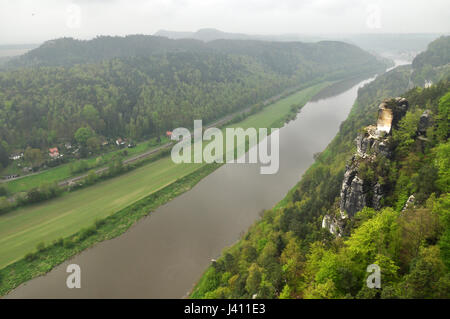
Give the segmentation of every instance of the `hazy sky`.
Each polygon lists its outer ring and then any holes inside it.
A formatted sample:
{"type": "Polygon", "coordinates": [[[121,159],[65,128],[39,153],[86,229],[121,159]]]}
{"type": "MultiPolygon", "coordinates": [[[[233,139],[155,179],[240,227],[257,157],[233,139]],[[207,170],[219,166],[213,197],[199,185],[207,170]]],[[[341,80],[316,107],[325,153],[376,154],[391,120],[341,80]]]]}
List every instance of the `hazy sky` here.
{"type": "Polygon", "coordinates": [[[444,0],[0,0],[0,44],[21,43],[36,43],[64,36],[86,39],[102,35],[151,34],[160,29],[183,31],[194,31],[200,28],[216,28],[224,31],[257,34],[306,33],[412,33],[427,32],[450,33],[450,0],[444,0]]]}

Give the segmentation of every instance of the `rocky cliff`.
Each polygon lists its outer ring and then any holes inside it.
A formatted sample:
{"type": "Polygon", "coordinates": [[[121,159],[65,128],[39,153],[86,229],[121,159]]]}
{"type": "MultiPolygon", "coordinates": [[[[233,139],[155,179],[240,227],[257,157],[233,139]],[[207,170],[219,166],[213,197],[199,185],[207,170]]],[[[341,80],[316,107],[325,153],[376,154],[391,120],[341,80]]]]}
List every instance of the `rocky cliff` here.
{"type": "MultiPolygon", "coordinates": [[[[344,234],[347,221],[360,211],[365,207],[371,207],[377,210],[381,208],[381,201],[383,197],[383,188],[379,183],[364,179],[362,172],[364,166],[370,165],[382,156],[389,158],[392,153],[392,148],[390,140],[392,129],[397,127],[398,123],[406,113],[409,107],[408,101],[403,98],[400,97],[392,99],[384,100],[379,107],[377,126],[372,125],[365,127],[355,140],[356,146],[356,152],[346,166],[346,169],[341,187],[339,211],[324,216],[322,223],[322,227],[327,229],[333,234],[340,236],[344,234]]],[[[426,115],[424,115],[423,126],[427,125],[426,115]]]]}

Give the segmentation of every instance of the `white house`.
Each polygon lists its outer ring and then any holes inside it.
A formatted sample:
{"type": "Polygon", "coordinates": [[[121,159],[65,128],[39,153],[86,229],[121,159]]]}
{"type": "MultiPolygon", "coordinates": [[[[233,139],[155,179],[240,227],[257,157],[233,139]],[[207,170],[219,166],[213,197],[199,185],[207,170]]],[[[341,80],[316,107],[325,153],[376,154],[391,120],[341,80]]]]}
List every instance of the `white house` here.
{"type": "Polygon", "coordinates": [[[10,160],[18,160],[22,158],[23,158],[24,154],[22,151],[21,153],[11,154],[9,157],[10,160]]]}

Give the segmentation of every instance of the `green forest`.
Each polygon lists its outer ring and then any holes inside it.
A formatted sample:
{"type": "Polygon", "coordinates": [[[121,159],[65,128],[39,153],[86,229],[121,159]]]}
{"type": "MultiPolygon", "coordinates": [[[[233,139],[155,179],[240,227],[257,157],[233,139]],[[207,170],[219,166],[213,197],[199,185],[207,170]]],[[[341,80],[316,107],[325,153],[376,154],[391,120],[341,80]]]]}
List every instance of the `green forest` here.
{"type": "Polygon", "coordinates": [[[66,142],[75,143],[83,149],[95,152],[103,142],[121,137],[137,140],[160,136],[176,127],[191,127],[194,119],[201,119],[207,123],[230,113],[261,104],[266,99],[281,93],[289,88],[304,87],[326,80],[335,80],[384,70],[386,63],[354,46],[338,42],[320,42],[315,44],[220,40],[207,43],[191,40],[171,40],[159,37],[138,35],[123,37],[99,37],[89,41],[83,41],[66,38],[50,41],[22,56],[10,59],[0,72],[0,166],[8,166],[8,155],[31,148],[44,150],[66,142]]]}
{"type": "Polygon", "coordinates": [[[449,142],[450,90],[450,74],[444,71],[450,63],[450,37],[443,37],[430,44],[428,51],[418,56],[411,66],[399,67],[378,77],[372,82],[359,90],[357,99],[347,120],[342,123],[339,133],[297,184],[280,203],[266,212],[235,245],[224,250],[222,256],[208,268],[191,293],[191,298],[306,298],[450,298],[450,146],[449,142]],[[338,213],[341,187],[346,167],[356,150],[355,139],[363,127],[376,123],[378,107],[384,99],[399,96],[406,98],[410,107],[388,137],[392,156],[377,156],[375,160],[360,166],[360,173],[365,185],[380,184],[384,192],[380,207],[376,209],[369,204],[347,222],[342,236],[335,236],[322,226],[324,215],[338,213]],[[367,266],[376,263],[381,269],[381,289],[370,289],[366,286],[367,266]],[[410,86],[423,85],[422,78],[416,78],[417,74],[433,77],[434,84],[427,88],[410,86]],[[424,129],[421,123],[425,110],[430,124],[424,129]],[[412,194],[415,198],[414,205],[405,205],[412,194]]]}

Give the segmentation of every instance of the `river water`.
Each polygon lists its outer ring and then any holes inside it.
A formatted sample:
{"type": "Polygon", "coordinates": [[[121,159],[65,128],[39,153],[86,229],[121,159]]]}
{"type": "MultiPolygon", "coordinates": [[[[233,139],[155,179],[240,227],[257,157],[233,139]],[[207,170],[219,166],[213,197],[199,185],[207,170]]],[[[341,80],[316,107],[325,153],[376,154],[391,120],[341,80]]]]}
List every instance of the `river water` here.
{"type": "Polygon", "coordinates": [[[358,88],[372,80],[368,79],[358,83],[345,83],[326,89],[303,107],[295,120],[280,129],[280,169],[276,175],[260,175],[260,164],[226,164],[205,178],[192,189],[163,206],[140,221],[120,237],[98,244],[59,266],[46,275],[29,281],[9,294],[6,298],[182,298],[189,292],[213,259],[218,257],[224,248],[233,244],[259,217],[260,211],[274,207],[300,179],[302,175],[313,162],[313,155],[324,150],[338,131],[340,123],[345,120],[356,98],[358,88]],[[81,269],[81,289],[68,289],[66,285],[67,274],[66,269],[68,264],[78,264],[81,269]]]}

